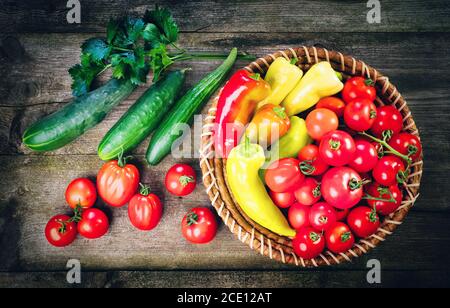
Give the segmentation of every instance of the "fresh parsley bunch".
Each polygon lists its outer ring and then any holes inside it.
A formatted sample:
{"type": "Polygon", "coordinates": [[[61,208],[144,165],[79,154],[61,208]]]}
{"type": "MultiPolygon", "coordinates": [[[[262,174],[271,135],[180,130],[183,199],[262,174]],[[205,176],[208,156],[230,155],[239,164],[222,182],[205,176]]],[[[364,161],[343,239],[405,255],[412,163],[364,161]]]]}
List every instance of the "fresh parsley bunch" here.
{"type": "Polygon", "coordinates": [[[179,29],[171,14],[167,9],[156,6],[155,10],[146,12],[143,18],[126,17],[110,21],[107,27],[106,38],[91,38],[84,42],[81,47],[82,51],[80,63],[70,68],[69,72],[73,80],[72,89],[75,96],[83,95],[90,91],[93,80],[106,70],[111,69],[114,78],[130,80],[134,84],[138,85],[146,82],[146,78],[150,70],[154,73],[154,81],[158,79],[161,73],[179,57],[171,57],[167,50],[168,44],[178,48],[175,44],[178,39],[179,29]]]}

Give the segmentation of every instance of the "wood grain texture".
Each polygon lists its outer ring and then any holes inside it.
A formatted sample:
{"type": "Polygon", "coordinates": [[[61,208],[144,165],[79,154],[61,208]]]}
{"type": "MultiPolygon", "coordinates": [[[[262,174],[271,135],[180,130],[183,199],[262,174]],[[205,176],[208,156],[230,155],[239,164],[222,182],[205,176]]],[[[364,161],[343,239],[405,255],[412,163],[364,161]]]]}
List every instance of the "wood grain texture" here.
{"type": "Polygon", "coordinates": [[[313,0],[305,0],[285,1],[281,0],[267,1],[232,1],[226,0],[212,1],[208,0],[184,1],[179,0],[159,1],[133,0],[110,1],[108,0],[82,1],[82,20],[80,25],[68,24],[66,20],[67,11],[66,0],[34,0],[22,1],[0,0],[0,27],[6,32],[100,32],[111,17],[132,13],[141,14],[147,9],[152,8],[155,2],[170,8],[182,30],[190,32],[303,32],[371,32],[450,31],[449,17],[450,9],[446,0],[430,0],[426,1],[414,0],[382,0],[382,19],[380,24],[369,24],[366,18],[368,12],[367,1],[349,0],[344,1],[332,0],[317,1],[313,0]]]}

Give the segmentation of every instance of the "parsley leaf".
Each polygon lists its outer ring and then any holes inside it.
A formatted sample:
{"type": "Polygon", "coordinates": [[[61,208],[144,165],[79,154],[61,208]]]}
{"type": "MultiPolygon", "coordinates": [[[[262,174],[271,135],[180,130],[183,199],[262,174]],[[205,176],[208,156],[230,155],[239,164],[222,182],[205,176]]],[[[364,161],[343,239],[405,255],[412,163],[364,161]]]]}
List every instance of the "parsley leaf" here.
{"type": "Polygon", "coordinates": [[[144,39],[149,45],[151,47],[157,46],[162,41],[162,37],[161,33],[156,25],[155,25],[151,23],[147,24],[143,32],[143,37],[144,39]]]}
{"type": "Polygon", "coordinates": [[[175,43],[178,39],[179,29],[171,14],[169,10],[165,8],[161,8],[156,5],[155,10],[151,11],[147,11],[144,18],[145,22],[155,24],[159,29],[163,33],[164,43],[169,44],[175,43]]]}
{"type": "Polygon", "coordinates": [[[174,62],[169,56],[167,52],[166,46],[162,44],[159,44],[159,45],[151,50],[150,53],[151,60],[150,61],[150,66],[154,74],[153,81],[157,81],[164,70],[174,62]]]}
{"type": "Polygon", "coordinates": [[[92,82],[99,73],[104,69],[105,65],[101,63],[93,61],[90,55],[86,54],[82,54],[81,59],[81,64],[78,64],[69,69],[69,73],[72,77],[73,81],[72,85],[73,95],[78,96],[83,95],[90,91],[90,86],[92,82]]]}
{"type": "Polygon", "coordinates": [[[97,62],[106,59],[109,55],[112,49],[103,38],[91,38],[84,42],[81,48],[82,48],[82,52],[85,54],[91,55],[92,59],[97,62]]]}

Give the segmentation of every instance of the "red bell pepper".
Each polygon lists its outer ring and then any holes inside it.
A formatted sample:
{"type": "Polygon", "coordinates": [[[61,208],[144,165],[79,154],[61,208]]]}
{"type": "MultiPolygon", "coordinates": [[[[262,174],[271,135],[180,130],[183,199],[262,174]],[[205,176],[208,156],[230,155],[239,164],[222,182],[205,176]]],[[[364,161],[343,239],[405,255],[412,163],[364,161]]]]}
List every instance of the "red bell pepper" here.
{"type": "Polygon", "coordinates": [[[215,145],[216,157],[222,157],[226,158],[231,150],[236,146],[245,131],[245,127],[248,123],[253,115],[258,103],[268,97],[271,93],[271,89],[269,84],[261,78],[259,74],[251,73],[245,70],[239,70],[234,74],[223,88],[218,101],[215,123],[215,145]]]}

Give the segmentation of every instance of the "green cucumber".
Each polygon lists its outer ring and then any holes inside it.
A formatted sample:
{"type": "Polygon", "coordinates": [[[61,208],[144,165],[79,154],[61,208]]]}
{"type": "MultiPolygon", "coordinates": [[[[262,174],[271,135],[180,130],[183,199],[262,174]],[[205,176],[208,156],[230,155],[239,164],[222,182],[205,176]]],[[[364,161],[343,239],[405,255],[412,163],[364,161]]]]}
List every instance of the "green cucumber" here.
{"type": "Polygon", "coordinates": [[[171,72],[150,87],[110,130],[105,136],[99,145],[98,152],[99,157],[103,160],[110,160],[115,158],[122,152],[129,152],[138,146],[157,126],[173,104],[185,80],[185,70],[171,72]]]}
{"type": "Polygon", "coordinates": [[[168,115],[155,132],[150,142],[146,157],[147,160],[150,165],[156,165],[166,156],[170,153],[172,145],[176,140],[182,136],[183,132],[178,129],[180,124],[190,124],[195,113],[199,112],[202,107],[223,82],[235,62],[237,55],[237,49],[233,48],[228,57],[216,70],[209,74],[183,96],[172,109],[168,115]]]}
{"type": "Polygon", "coordinates": [[[102,121],[109,112],[118,104],[129,96],[136,87],[129,81],[125,81],[113,79],[101,87],[83,96],[76,98],[71,102],[58,111],[38,121],[26,130],[23,137],[23,143],[32,150],[40,152],[51,151],[61,148],[79,137],[89,129],[95,126],[102,121]]]}

